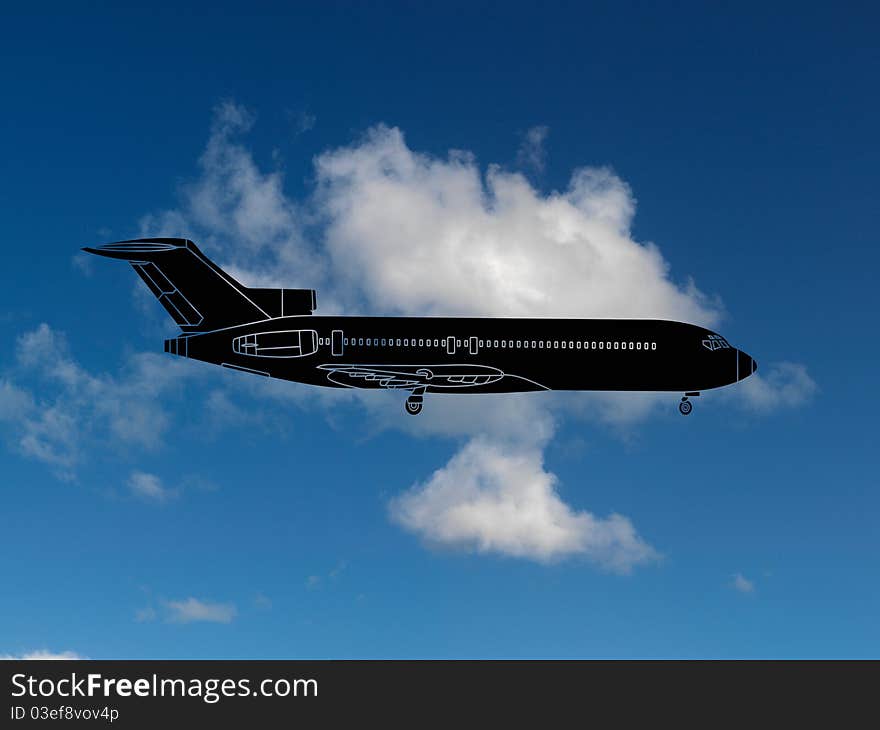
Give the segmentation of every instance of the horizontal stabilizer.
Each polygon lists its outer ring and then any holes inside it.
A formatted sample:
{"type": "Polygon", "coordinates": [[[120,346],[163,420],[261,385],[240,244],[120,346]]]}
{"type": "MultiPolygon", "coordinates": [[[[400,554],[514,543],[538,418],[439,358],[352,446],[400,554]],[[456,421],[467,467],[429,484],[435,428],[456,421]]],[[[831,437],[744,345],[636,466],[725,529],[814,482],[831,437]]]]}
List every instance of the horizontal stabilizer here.
{"type": "Polygon", "coordinates": [[[251,289],[241,284],[206,257],[191,240],[176,238],[146,238],[118,242],[83,249],[87,252],[106,257],[128,261],[137,273],[183,331],[206,331],[284,316],[310,314],[315,308],[314,291],[289,289],[251,289]]]}

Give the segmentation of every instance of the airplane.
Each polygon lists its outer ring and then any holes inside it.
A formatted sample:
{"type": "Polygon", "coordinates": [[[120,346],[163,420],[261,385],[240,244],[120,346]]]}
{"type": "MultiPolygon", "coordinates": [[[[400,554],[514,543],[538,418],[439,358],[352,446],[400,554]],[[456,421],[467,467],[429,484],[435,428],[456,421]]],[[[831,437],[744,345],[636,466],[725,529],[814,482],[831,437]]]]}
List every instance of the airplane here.
{"type": "Polygon", "coordinates": [[[316,292],[312,289],[250,288],[241,284],[206,257],[191,240],[176,238],[143,238],[84,248],[89,253],[128,261],[180,328],[181,334],[165,341],[165,352],[248,373],[325,387],[399,390],[408,393],[404,409],[411,416],[421,413],[425,394],[460,393],[503,393],[533,391],[659,391],[683,393],[677,408],[684,416],[692,413],[692,399],[703,391],[739,382],[758,370],[754,359],[716,333],[694,324],[658,319],[587,319],[448,317],[316,316],[316,292]]]}

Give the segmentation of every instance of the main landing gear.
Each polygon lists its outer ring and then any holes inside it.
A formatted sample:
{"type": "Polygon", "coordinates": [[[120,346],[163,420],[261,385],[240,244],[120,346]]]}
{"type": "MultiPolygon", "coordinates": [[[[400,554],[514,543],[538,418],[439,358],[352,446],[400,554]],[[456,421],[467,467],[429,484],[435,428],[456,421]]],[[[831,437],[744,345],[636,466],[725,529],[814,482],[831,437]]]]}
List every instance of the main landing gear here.
{"type": "Polygon", "coordinates": [[[413,390],[411,395],[407,399],[405,405],[406,414],[417,415],[422,411],[423,403],[423,395],[425,391],[425,388],[418,388],[413,390]]]}
{"type": "Polygon", "coordinates": [[[690,397],[696,397],[701,394],[698,392],[687,392],[681,399],[678,407],[681,414],[685,416],[689,415],[693,409],[693,404],[687,399],[690,397]]]}

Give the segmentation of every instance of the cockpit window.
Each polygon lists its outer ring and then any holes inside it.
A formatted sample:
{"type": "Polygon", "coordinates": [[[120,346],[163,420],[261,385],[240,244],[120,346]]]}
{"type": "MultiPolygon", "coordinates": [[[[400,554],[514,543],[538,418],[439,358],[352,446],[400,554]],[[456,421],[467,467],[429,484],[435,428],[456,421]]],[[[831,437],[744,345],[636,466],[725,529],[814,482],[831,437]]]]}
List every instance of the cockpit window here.
{"type": "Polygon", "coordinates": [[[707,338],[702,340],[702,345],[706,348],[712,351],[722,349],[726,349],[730,347],[726,340],[719,335],[709,335],[707,338]]]}

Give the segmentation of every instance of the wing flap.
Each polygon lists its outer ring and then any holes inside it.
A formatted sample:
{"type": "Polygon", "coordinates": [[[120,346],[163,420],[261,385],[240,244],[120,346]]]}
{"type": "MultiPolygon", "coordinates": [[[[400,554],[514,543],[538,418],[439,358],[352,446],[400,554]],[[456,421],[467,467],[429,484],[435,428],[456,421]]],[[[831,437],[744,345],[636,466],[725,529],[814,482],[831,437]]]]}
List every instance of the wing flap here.
{"type": "Polygon", "coordinates": [[[329,381],[346,387],[400,389],[410,389],[418,387],[428,387],[433,390],[468,388],[492,383],[504,378],[504,372],[489,366],[468,364],[410,365],[334,364],[318,365],[319,369],[326,371],[329,381]]]}

